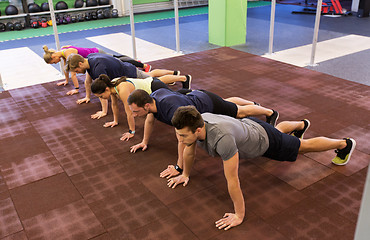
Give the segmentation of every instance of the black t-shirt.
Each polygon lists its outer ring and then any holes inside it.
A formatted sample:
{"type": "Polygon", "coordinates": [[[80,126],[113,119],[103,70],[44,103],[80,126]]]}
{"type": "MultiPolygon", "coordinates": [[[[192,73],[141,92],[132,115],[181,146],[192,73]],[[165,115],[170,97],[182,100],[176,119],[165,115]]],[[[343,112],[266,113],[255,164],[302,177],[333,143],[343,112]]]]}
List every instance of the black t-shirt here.
{"type": "Polygon", "coordinates": [[[191,105],[195,106],[200,113],[212,112],[213,108],[213,103],[209,96],[205,92],[195,90],[185,95],[171,90],[162,88],[155,91],[150,95],[156,100],[157,113],[154,113],[154,117],[160,121],[172,126],[171,121],[174,114],[178,107],[191,105]]]}
{"type": "Polygon", "coordinates": [[[97,53],[93,53],[88,55],[87,59],[90,67],[87,71],[93,80],[99,77],[100,74],[105,74],[111,79],[124,76],[132,78],[137,78],[137,71],[135,66],[127,62],[123,62],[116,58],[107,54],[97,53]]]}

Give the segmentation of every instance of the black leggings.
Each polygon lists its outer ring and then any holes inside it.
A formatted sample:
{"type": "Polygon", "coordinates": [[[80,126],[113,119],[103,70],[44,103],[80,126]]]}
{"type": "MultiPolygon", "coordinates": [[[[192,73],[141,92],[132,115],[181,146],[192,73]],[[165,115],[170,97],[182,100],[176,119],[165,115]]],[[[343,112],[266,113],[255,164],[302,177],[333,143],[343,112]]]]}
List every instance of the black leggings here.
{"type": "Polygon", "coordinates": [[[144,68],[144,64],[129,57],[125,55],[114,55],[112,56],[119,59],[123,62],[127,62],[132,64],[136,67],[140,68],[144,68]]]}

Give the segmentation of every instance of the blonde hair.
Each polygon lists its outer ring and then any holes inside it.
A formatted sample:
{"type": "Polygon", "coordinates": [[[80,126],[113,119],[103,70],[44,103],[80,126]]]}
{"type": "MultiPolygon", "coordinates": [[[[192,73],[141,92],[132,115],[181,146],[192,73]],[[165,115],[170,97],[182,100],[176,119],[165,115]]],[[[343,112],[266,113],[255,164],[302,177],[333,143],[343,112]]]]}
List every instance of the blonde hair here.
{"type": "Polygon", "coordinates": [[[50,63],[52,59],[52,54],[56,52],[54,49],[48,49],[48,48],[45,44],[43,47],[44,52],[45,52],[43,56],[44,60],[46,63],[50,63]]]}

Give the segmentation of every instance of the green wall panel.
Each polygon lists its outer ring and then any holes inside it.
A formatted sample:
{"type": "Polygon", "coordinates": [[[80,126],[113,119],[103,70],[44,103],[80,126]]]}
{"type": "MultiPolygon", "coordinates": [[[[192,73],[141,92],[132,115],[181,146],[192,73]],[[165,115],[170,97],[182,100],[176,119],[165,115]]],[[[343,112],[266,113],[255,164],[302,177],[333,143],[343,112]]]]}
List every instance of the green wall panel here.
{"type": "Polygon", "coordinates": [[[231,46],[240,44],[244,44],[246,41],[246,24],[247,4],[247,0],[209,0],[209,42],[221,46],[231,46]]]}

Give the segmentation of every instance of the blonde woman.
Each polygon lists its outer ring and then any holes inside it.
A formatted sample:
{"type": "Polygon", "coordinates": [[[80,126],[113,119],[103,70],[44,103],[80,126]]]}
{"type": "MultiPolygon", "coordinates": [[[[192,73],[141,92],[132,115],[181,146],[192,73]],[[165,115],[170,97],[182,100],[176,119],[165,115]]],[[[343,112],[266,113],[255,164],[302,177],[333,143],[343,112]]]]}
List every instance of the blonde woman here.
{"type": "MultiPolygon", "coordinates": [[[[66,66],[66,61],[69,55],[74,54],[78,54],[86,58],[89,54],[94,53],[100,53],[109,54],[98,48],[83,48],[69,45],[61,47],[61,51],[57,51],[53,49],[49,49],[46,45],[43,46],[44,54],[44,61],[49,64],[54,64],[59,63],[62,59],[66,66]]],[[[120,59],[120,60],[124,62],[128,62],[139,68],[143,68],[145,72],[149,72],[151,70],[151,66],[147,64],[144,64],[124,55],[116,55],[108,54],[120,59]]],[[[77,77],[75,72],[70,72],[71,78],[74,85],[75,89],[69,91],[65,94],[70,95],[77,94],[79,91],[79,85],[77,77]]],[[[65,80],[56,84],[59,86],[66,86],[69,81],[69,72],[64,70],[65,80]]]]}

